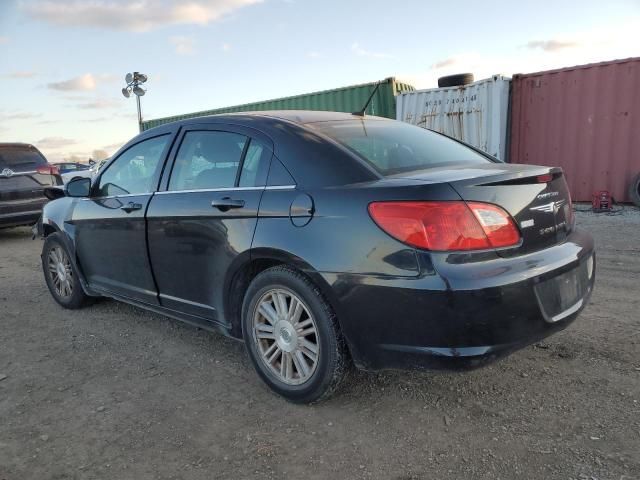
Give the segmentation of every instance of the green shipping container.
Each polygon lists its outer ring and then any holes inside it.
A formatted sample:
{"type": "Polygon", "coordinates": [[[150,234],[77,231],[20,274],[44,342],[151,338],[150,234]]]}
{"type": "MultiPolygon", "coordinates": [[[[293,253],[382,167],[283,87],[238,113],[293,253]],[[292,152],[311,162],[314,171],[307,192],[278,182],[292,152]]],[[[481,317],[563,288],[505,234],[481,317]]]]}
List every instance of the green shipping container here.
{"type": "MultiPolygon", "coordinates": [[[[227,113],[253,111],[278,110],[309,110],[351,112],[360,111],[379,82],[369,83],[276,99],[210,110],[148,120],[143,122],[142,129],[146,130],[164,124],[190,118],[227,113]]],[[[366,110],[367,114],[396,119],[396,109],[395,96],[400,92],[416,90],[413,86],[397,81],[392,77],[381,81],[378,89],[366,110]]]]}

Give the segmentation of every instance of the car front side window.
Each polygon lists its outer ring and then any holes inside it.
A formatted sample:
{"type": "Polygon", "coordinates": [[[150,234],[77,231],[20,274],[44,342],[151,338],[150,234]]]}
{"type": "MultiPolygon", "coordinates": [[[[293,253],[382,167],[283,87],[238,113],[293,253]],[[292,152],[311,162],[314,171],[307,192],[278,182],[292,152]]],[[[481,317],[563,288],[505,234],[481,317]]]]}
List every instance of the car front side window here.
{"type": "Polygon", "coordinates": [[[168,134],[142,141],[122,153],[104,172],[100,178],[98,189],[98,196],[112,196],[132,194],[144,194],[154,192],[154,182],[159,164],[170,137],[168,134]]]}

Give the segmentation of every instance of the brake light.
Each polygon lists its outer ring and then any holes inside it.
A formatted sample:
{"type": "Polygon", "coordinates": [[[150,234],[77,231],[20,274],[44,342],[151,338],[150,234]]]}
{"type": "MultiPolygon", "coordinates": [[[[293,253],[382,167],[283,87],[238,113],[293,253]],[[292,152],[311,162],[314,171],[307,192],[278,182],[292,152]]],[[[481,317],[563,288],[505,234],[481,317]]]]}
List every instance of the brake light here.
{"type": "Polygon", "coordinates": [[[378,226],[394,238],[418,248],[437,251],[478,250],[512,246],[520,243],[520,234],[512,218],[500,207],[488,203],[456,201],[430,202],[394,201],[396,202],[374,202],[369,205],[369,213],[378,226]]]}
{"type": "Polygon", "coordinates": [[[538,183],[547,183],[553,180],[553,175],[551,174],[545,174],[537,176],[537,179],[538,183]]]}
{"type": "Polygon", "coordinates": [[[40,174],[51,175],[57,175],[60,173],[58,167],[54,165],[48,164],[40,166],[35,170],[40,174]]]}

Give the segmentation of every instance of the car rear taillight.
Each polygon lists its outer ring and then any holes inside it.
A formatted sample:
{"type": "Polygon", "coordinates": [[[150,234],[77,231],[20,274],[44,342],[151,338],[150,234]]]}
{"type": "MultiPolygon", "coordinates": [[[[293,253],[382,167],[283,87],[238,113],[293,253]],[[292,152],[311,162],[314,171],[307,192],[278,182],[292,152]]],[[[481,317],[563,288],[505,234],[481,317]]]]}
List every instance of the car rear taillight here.
{"type": "Polygon", "coordinates": [[[60,173],[58,167],[54,165],[48,164],[40,166],[35,170],[40,174],[51,175],[57,175],[60,173]]]}
{"type": "Polygon", "coordinates": [[[552,181],[553,179],[553,175],[551,174],[545,174],[537,176],[537,179],[538,183],[547,183],[552,181]]]}
{"type": "Polygon", "coordinates": [[[395,201],[391,202],[374,202],[369,205],[369,213],[378,226],[394,238],[417,248],[439,251],[476,250],[506,247],[516,245],[520,242],[520,234],[513,220],[508,213],[496,205],[478,202],[448,201],[439,202],[435,201],[416,202],[412,201],[395,201]]]}

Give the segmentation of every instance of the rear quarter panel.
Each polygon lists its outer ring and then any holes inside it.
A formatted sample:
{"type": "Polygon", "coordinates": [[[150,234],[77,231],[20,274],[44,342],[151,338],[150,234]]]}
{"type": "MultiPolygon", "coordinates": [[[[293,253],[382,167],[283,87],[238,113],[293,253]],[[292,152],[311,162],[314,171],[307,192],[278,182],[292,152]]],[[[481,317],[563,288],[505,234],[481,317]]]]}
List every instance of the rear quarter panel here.
{"type": "MultiPolygon", "coordinates": [[[[344,273],[404,277],[416,277],[420,272],[415,250],[390,237],[375,224],[368,214],[368,206],[372,201],[389,200],[458,200],[459,196],[447,184],[413,185],[404,181],[382,181],[341,187],[329,187],[312,189],[266,190],[261,201],[258,221],[252,247],[253,251],[268,250],[280,250],[300,260],[318,272],[344,273]],[[305,225],[296,226],[291,216],[291,206],[297,198],[306,195],[312,198],[313,212],[305,225]]],[[[298,218],[297,225],[305,223],[298,218]]]]}

